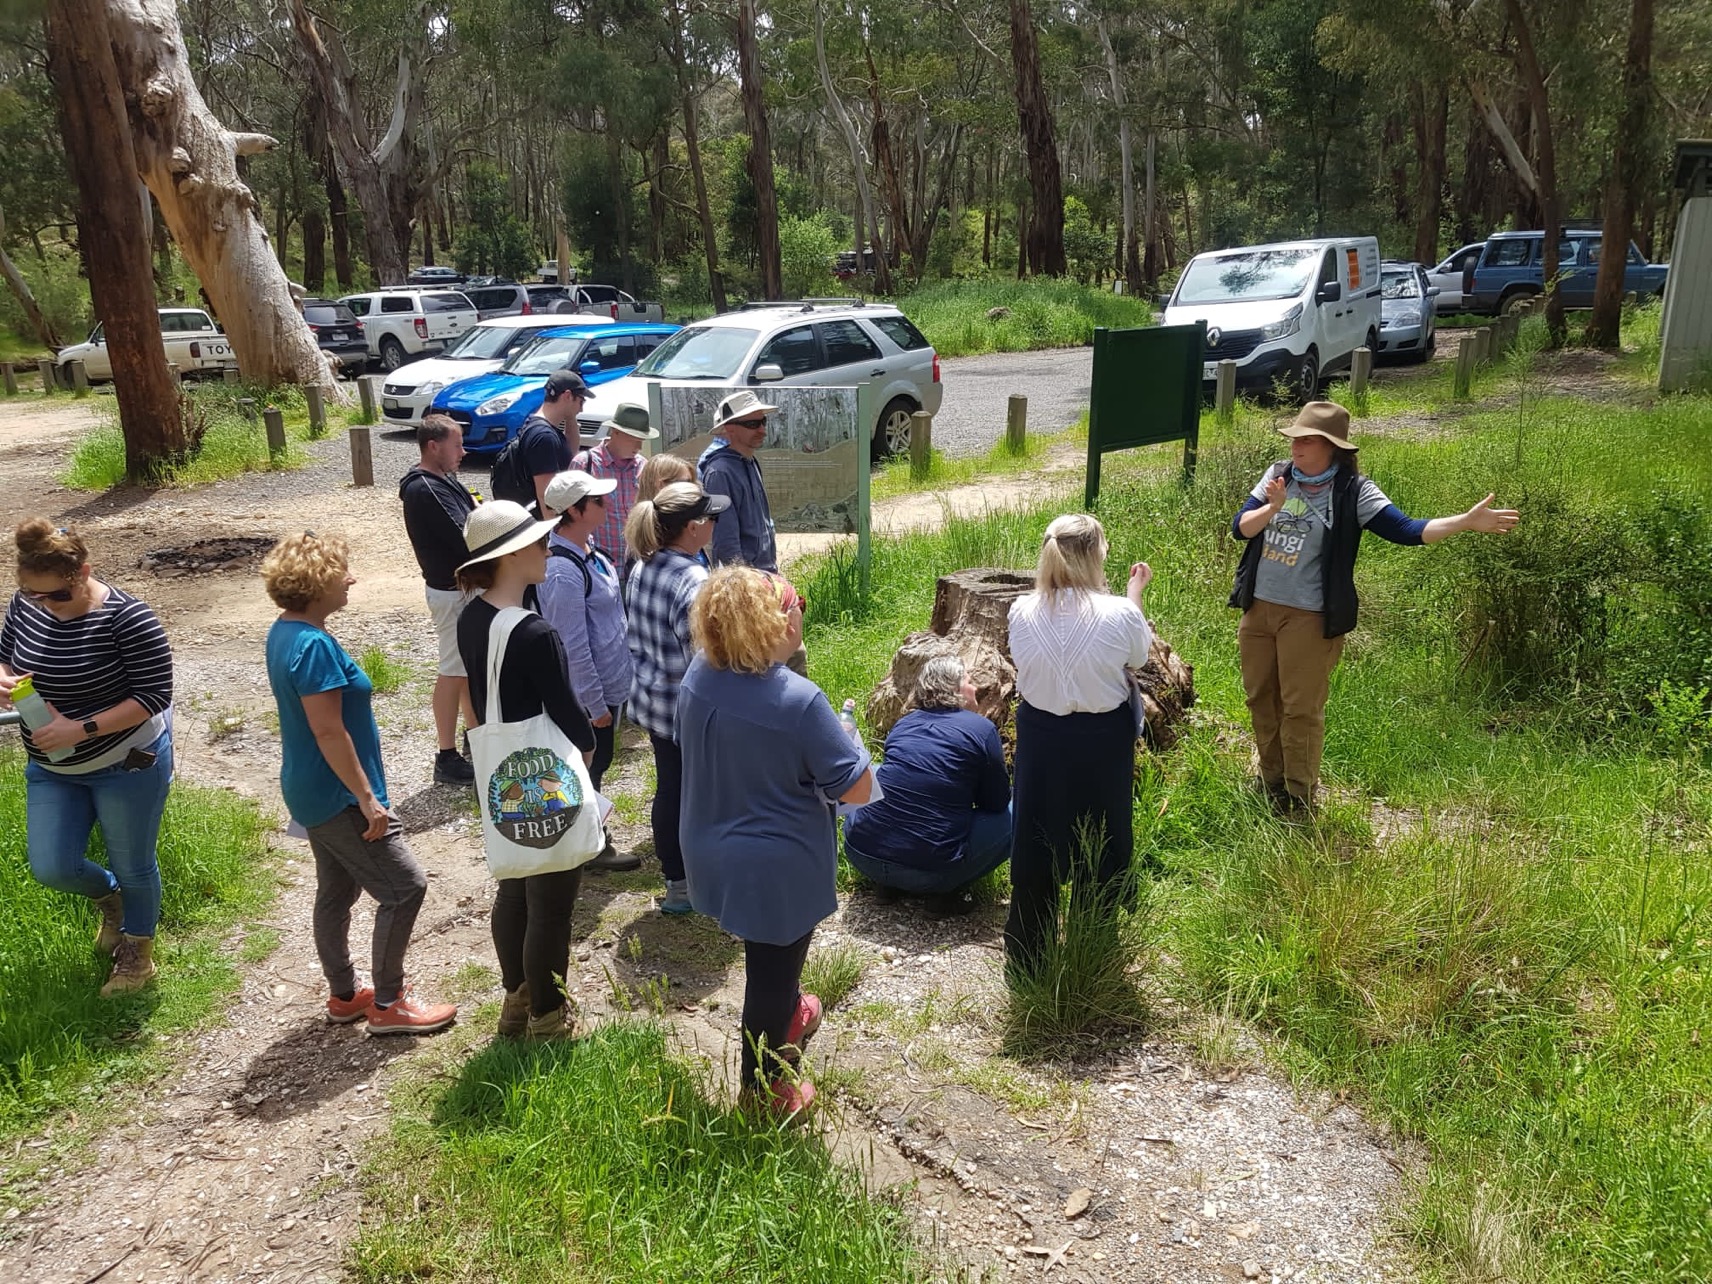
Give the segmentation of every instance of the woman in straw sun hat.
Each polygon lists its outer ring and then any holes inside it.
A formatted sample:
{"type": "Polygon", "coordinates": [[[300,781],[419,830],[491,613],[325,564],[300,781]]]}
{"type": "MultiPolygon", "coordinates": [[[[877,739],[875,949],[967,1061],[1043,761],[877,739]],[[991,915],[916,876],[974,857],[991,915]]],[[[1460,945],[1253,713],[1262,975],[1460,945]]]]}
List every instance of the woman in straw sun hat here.
{"type": "MultiPolygon", "coordinates": [[[[557,519],[540,520],[516,502],[498,500],[477,506],[467,520],[464,537],[471,556],[458,570],[459,587],[480,593],[465,608],[458,625],[459,650],[468,674],[476,726],[493,721],[520,721],[545,713],[587,759],[596,746],[594,731],[569,682],[561,640],[551,625],[534,612],[514,628],[506,645],[496,693],[488,688],[489,639],[500,609],[522,607],[526,590],[546,579],[548,538],[557,519]]],[[[579,868],[499,880],[491,918],[491,930],[506,992],[499,1023],[501,1037],[558,1038],[575,1033],[561,982],[569,973],[570,921],[580,882],[579,868]]]]}
{"type": "Polygon", "coordinates": [[[1258,752],[1260,784],[1275,804],[1286,810],[1312,806],[1321,760],[1330,675],[1356,622],[1358,605],[1353,568],[1364,529],[1398,545],[1432,544],[1459,532],[1508,533],[1519,519],[1516,510],[1494,509],[1492,493],[1462,514],[1430,519],[1408,517],[1358,468],[1347,409],[1332,402],[1309,402],[1281,433],[1291,441],[1291,458],[1270,465],[1232,522],[1233,535],[1245,543],[1229,605],[1243,611],[1238,637],[1242,676],[1258,752]]]}

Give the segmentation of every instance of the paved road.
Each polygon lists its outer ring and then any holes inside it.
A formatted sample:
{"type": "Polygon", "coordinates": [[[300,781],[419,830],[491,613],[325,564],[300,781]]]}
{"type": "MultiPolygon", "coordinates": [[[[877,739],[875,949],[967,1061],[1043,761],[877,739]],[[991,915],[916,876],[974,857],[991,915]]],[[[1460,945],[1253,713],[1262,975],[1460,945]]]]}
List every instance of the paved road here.
{"type": "Polygon", "coordinates": [[[1032,433],[1056,433],[1075,425],[1090,401],[1092,347],[1013,353],[1002,353],[940,360],[945,399],[933,425],[933,446],[949,455],[982,454],[1003,437],[1009,395],[1018,394],[1028,397],[1028,430],[1032,433]]]}

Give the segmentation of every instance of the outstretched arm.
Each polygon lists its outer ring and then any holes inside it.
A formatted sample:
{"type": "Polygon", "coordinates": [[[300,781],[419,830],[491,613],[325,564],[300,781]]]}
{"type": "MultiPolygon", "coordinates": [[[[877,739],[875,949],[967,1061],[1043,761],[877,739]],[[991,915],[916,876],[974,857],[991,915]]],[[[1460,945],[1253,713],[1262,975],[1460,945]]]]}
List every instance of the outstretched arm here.
{"type": "Polygon", "coordinates": [[[1485,498],[1462,514],[1431,519],[1426,524],[1422,534],[1422,543],[1432,544],[1458,533],[1468,531],[1484,533],[1509,533],[1519,521],[1519,511],[1492,508],[1496,494],[1488,494],[1485,498]]]}

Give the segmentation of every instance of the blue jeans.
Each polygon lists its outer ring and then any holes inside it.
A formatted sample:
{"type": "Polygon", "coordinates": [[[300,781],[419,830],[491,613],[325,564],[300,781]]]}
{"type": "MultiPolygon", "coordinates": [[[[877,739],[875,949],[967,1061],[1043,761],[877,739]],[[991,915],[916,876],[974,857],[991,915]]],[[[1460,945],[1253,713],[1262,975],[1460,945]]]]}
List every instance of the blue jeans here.
{"type": "Polygon", "coordinates": [[[157,755],[153,766],[132,772],[117,764],[82,775],[57,773],[32,760],[26,766],[27,850],[32,876],[51,889],[98,899],[121,890],[124,904],[123,932],[131,936],[154,937],[160,913],[161,883],[157,861],[156,844],[173,769],[171,731],[167,731],[147,748],[157,755]],[[94,824],[100,824],[112,872],[86,859],[94,824]]]}
{"type": "Polygon", "coordinates": [[[1012,836],[1011,814],[1008,809],[1003,812],[976,812],[962,858],[953,863],[926,869],[868,857],[846,843],[845,854],[852,867],[875,883],[912,895],[928,896],[955,892],[998,868],[1009,859],[1012,836]]]}

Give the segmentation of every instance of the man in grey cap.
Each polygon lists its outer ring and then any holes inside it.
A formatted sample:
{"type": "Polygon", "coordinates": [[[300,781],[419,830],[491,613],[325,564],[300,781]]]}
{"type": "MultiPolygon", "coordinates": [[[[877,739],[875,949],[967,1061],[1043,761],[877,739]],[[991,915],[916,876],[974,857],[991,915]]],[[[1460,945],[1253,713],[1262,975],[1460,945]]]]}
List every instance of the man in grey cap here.
{"type": "Polygon", "coordinates": [[[602,426],[606,434],[605,439],[574,457],[572,468],[615,483],[615,489],[606,496],[606,517],[594,532],[593,544],[621,569],[627,562],[627,550],[623,533],[625,523],[636,499],[643,460],[640,454],[644,442],[658,438],[659,432],[650,425],[647,409],[634,403],[620,403],[602,426]]]}
{"type": "Polygon", "coordinates": [[[714,566],[739,562],[759,570],[777,572],[778,564],[773,523],[759,465],[755,457],[766,436],[767,415],[778,408],[762,402],[752,391],[741,390],[728,395],[717,407],[713,431],[715,439],[698,460],[698,471],[705,491],[729,497],[731,507],[717,519],[713,541],[708,550],[710,561],[714,566]]]}

